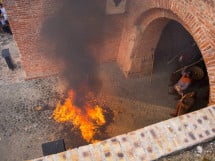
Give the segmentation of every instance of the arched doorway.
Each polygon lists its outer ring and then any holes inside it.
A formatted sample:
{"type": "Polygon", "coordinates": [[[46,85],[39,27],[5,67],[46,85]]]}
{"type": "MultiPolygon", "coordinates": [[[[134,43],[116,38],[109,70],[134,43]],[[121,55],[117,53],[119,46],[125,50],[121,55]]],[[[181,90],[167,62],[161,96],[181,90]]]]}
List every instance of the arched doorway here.
{"type": "MultiPolygon", "coordinates": [[[[203,60],[201,52],[193,38],[187,30],[179,23],[171,19],[166,25],[161,34],[157,45],[155,49],[154,58],[154,64],[153,73],[158,74],[161,76],[166,77],[162,80],[167,80],[163,83],[169,84],[169,88],[175,89],[173,87],[178,80],[181,76],[181,72],[184,67],[188,67],[186,69],[192,71],[193,77],[192,83],[186,91],[185,94],[193,91],[196,95],[192,98],[195,100],[193,105],[189,110],[189,112],[202,108],[207,106],[209,98],[209,83],[207,71],[206,67],[203,60]],[[163,75],[158,73],[165,73],[163,75]]],[[[162,82],[159,83],[162,84],[162,82]]],[[[173,97],[175,100],[174,96],[173,97]]]]}
{"type": "MultiPolygon", "coordinates": [[[[155,8],[156,9],[151,9],[143,13],[138,17],[134,23],[134,27],[129,31],[130,37],[129,41],[127,45],[127,55],[124,53],[123,59],[118,59],[118,62],[127,77],[149,77],[150,81],[152,81],[151,86],[155,86],[149,89],[148,96],[149,94],[154,97],[152,102],[147,99],[147,101],[161,105],[169,107],[173,107],[173,104],[177,104],[178,99],[175,102],[171,100],[167,94],[169,89],[168,85],[171,73],[175,71],[181,67],[194,63],[203,73],[204,77],[197,81],[192,81],[192,87],[189,92],[194,91],[197,96],[195,100],[194,109],[191,109],[191,111],[196,110],[207,105],[209,101],[209,80],[206,67],[204,63],[203,57],[206,53],[201,49],[197,47],[203,43],[197,39],[193,33],[192,28],[184,24],[184,22],[175,14],[172,11],[163,9],[155,8]],[[178,63],[170,63],[171,67],[168,62],[168,61],[177,55],[186,46],[188,46],[185,52],[189,52],[183,56],[190,57],[186,59],[190,60],[184,64],[185,60],[181,65],[178,63]],[[199,60],[199,64],[194,62],[199,60]],[[163,43],[161,48],[158,46],[163,43]],[[169,33],[165,36],[165,32],[169,33]],[[193,50],[191,52],[188,50],[193,50]]],[[[181,78],[179,77],[176,79],[178,80],[181,78]]],[[[148,93],[145,90],[144,93],[148,93]]],[[[181,76],[179,71],[178,74],[181,76]]],[[[125,33],[124,35],[128,37],[125,33]]]]}
{"type": "MultiPolygon", "coordinates": [[[[158,33],[162,31],[165,26],[156,28],[158,29],[150,31],[149,26],[159,20],[165,22],[160,19],[167,19],[167,24],[169,20],[174,20],[180,23],[192,36],[200,50],[203,58],[203,60],[206,66],[209,79],[210,86],[209,99],[209,104],[214,104],[214,87],[213,89],[214,83],[214,74],[213,69],[214,63],[213,58],[214,48],[213,41],[210,37],[211,34],[205,30],[204,22],[199,21],[197,17],[191,14],[188,10],[184,14],[184,10],[174,10],[177,8],[171,8],[171,5],[166,5],[162,3],[154,3],[146,8],[137,10],[138,14],[134,19],[125,25],[121,41],[119,48],[119,54],[118,52],[117,62],[122,70],[126,76],[135,75],[139,76],[139,74],[146,72],[142,72],[141,64],[143,64],[141,59],[145,60],[145,62],[152,62],[152,56],[148,56],[148,60],[143,57],[139,57],[137,53],[140,40],[145,38],[140,34],[145,34],[150,33],[149,36],[154,38],[154,43],[153,41],[154,47],[148,47],[148,51],[143,53],[153,53],[156,46],[160,37],[158,33]]],[[[151,41],[146,36],[144,41],[151,41]]],[[[176,5],[180,5],[177,2],[176,5]]],[[[151,71],[150,67],[149,69],[148,71],[151,71]]]]}
{"type": "MultiPolygon", "coordinates": [[[[202,59],[203,67],[205,75],[208,73],[209,78],[206,78],[207,89],[208,93],[206,94],[207,100],[204,104],[206,106],[212,102],[212,97],[213,89],[211,85],[211,73],[210,66],[207,59],[208,54],[207,50],[210,50],[210,45],[206,50],[205,44],[209,43],[206,34],[198,24],[195,17],[191,23],[181,13],[175,12],[170,9],[162,8],[151,8],[139,14],[134,21],[134,26],[129,28],[125,28],[122,41],[119,50],[118,63],[121,68],[127,77],[134,76],[143,77],[152,75],[154,78],[154,68],[156,68],[156,64],[154,63],[156,60],[155,54],[156,48],[159,42],[162,32],[166,26],[174,21],[181,25],[181,26],[193,40],[188,43],[192,45],[192,41],[196,43],[196,51],[202,59]],[[209,81],[210,83],[210,99],[208,98],[209,88],[209,81]],[[194,22],[197,26],[193,26],[194,22]],[[203,37],[206,38],[202,41],[203,37]],[[201,36],[200,38],[199,33],[201,36]]],[[[167,62],[170,57],[165,57],[161,55],[167,62]]],[[[166,81],[169,79],[164,79],[162,80],[166,81]]],[[[175,69],[176,71],[176,66],[171,72],[175,69]]],[[[180,48],[175,50],[181,50],[180,48]]],[[[172,51],[173,53],[178,51],[172,51]]],[[[169,71],[172,68],[168,68],[169,71]]],[[[190,16],[188,12],[187,15],[190,16]]],[[[165,83],[168,84],[168,82],[165,83]]]]}

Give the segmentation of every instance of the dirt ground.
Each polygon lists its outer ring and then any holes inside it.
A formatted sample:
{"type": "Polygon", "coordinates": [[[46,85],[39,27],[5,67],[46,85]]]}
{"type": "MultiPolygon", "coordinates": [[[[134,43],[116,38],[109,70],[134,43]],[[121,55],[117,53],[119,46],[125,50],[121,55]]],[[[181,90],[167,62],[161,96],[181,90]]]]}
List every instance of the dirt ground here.
{"type": "MultiPolygon", "coordinates": [[[[69,123],[61,124],[54,121],[51,116],[57,102],[65,96],[67,88],[66,80],[61,76],[55,76],[44,78],[24,81],[24,73],[21,66],[19,53],[15,43],[12,37],[4,34],[0,34],[0,49],[9,48],[13,59],[17,67],[15,71],[10,71],[7,66],[3,58],[0,55],[0,61],[1,65],[0,70],[0,161],[17,161],[37,158],[43,155],[41,145],[47,142],[57,140],[63,138],[68,149],[88,144],[80,137],[80,131],[75,129],[71,130],[74,127],[69,123]],[[37,110],[39,106],[41,109],[37,110]]],[[[150,77],[135,79],[126,79],[115,62],[111,62],[100,65],[100,75],[102,79],[102,88],[98,97],[100,104],[106,107],[110,110],[110,116],[114,116],[109,120],[109,123],[103,132],[104,135],[99,138],[104,139],[134,130],[170,118],[169,114],[173,112],[175,107],[176,102],[173,96],[168,94],[168,84],[166,80],[169,76],[168,72],[161,71],[153,73],[152,82],[150,83],[150,77]]],[[[159,161],[176,160],[193,160],[202,161],[205,157],[205,160],[214,160],[215,141],[212,141],[199,146],[203,149],[200,152],[194,147],[186,151],[177,153],[159,160],[159,161]]]]}

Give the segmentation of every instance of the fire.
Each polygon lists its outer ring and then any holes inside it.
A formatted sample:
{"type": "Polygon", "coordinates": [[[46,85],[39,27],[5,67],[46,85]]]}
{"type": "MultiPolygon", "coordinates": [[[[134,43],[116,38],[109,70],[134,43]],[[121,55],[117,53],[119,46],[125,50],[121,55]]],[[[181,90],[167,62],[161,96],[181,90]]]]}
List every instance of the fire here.
{"type": "Polygon", "coordinates": [[[82,136],[87,142],[91,142],[92,143],[97,141],[94,138],[95,134],[98,132],[98,128],[106,123],[102,108],[101,107],[97,105],[93,106],[89,103],[86,103],[84,107],[79,107],[74,104],[74,100],[75,94],[73,90],[68,91],[68,97],[63,104],[59,101],[53,113],[53,118],[58,122],[71,122],[74,126],[75,128],[79,128],[81,132],[82,136]]]}

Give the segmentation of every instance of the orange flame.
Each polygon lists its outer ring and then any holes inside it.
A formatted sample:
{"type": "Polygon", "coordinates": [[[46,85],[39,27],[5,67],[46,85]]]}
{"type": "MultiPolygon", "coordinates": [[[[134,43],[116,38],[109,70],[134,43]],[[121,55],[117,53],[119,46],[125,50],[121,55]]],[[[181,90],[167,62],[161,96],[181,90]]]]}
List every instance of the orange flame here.
{"type": "Polygon", "coordinates": [[[101,107],[97,105],[93,107],[92,105],[88,104],[86,104],[84,108],[80,108],[76,106],[73,102],[75,94],[74,91],[70,90],[68,94],[69,95],[67,99],[65,100],[64,104],[60,104],[60,100],[57,104],[56,108],[53,113],[53,118],[58,122],[71,122],[74,126],[75,128],[79,128],[81,132],[83,138],[88,142],[95,142],[97,141],[93,138],[98,131],[98,128],[106,123],[102,108],[101,107]]]}

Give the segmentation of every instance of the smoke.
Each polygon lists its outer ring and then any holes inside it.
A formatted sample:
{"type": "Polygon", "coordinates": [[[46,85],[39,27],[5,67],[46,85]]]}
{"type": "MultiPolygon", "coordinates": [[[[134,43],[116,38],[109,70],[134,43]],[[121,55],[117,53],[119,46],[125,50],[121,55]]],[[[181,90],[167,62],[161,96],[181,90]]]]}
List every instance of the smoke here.
{"type": "Polygon", "coordinates": [[[99,42],[103,41],[103,35],[102,31],[104,23],[105,15],[102,3],[104,1],[98,0],[60,0],[60,6],[56,6],[59,8],[44,24],[42,30],[42,35],[46,38],[52,43],[56,45],[56,53],[49,53],[49,56],[54,57],[64,62],[66,67],[64,72],[64,76],[68,79],[71,87],[77,94],[75,102],[77,104],[80,106],[84,105],[85,97],[89,91],[93,92],[94,94],[98,93],[101,85],[101,81],[99,79],[97,69],[98,71],[98,63],[95,58],[95,54],[91,52],[90,48],[95,45],[99,42]]]}

